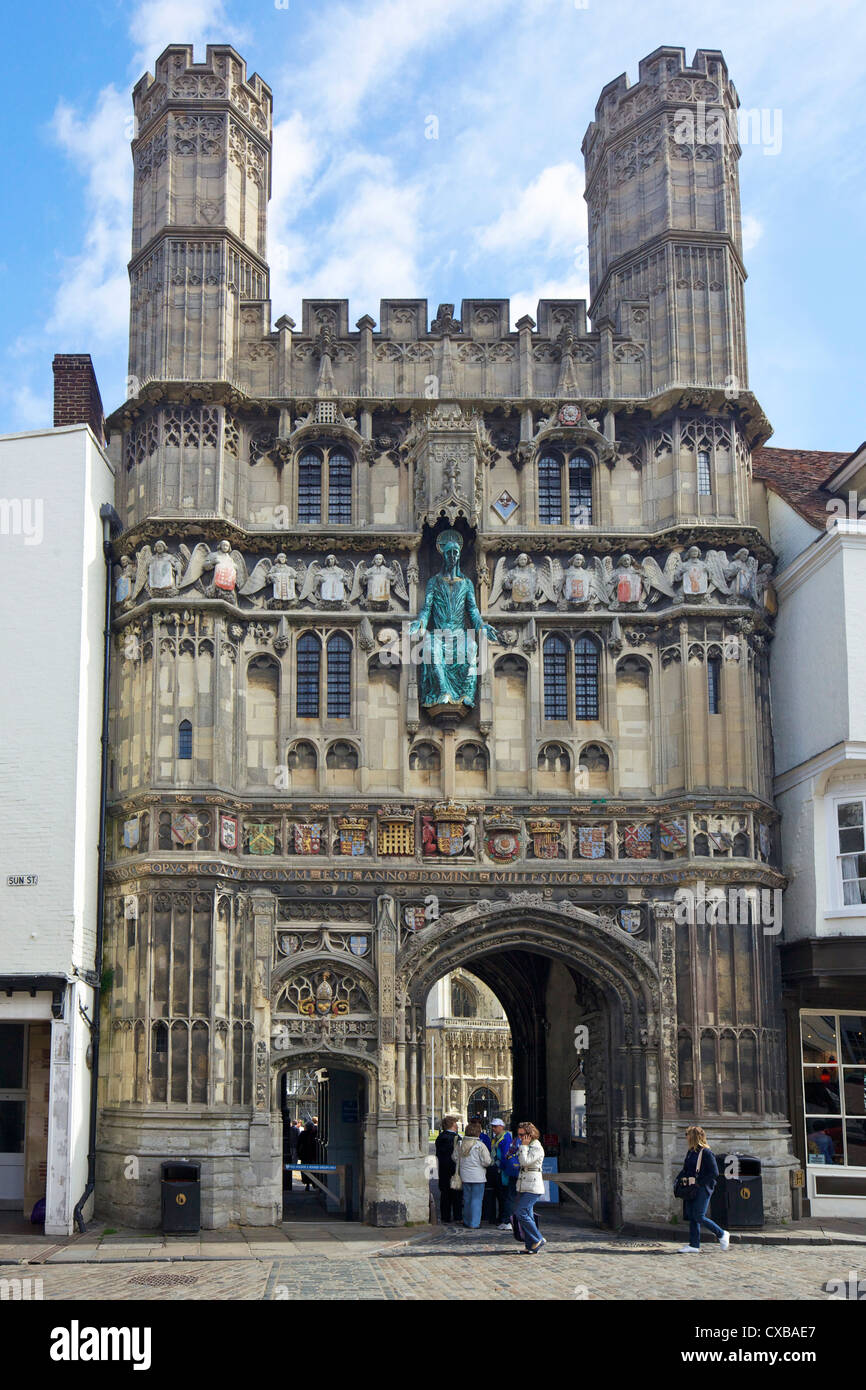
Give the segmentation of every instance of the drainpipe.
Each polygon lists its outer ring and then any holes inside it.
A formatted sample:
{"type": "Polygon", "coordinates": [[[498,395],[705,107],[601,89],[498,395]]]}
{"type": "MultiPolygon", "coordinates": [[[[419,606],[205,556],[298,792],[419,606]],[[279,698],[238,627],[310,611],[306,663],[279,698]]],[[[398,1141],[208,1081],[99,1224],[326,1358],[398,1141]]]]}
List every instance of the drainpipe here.
{"type": "Polygon", "coordinates": [[[86,1229],[82,1210],[95,1188],[96,1140],[98,1102],[98,1077],[102,970],[103,966],[104,902],[106,845],[105,838],[109,759],[108,742],[111,607],[111,535],[122,532],[122,524],[116,510],[108,504],[102,504],[99,515],[103,525],[103,550],[106,578],[103,645],[103,699],[101,737],[101,764],[98,851],[98,871],[94,997],[93,1002],[93,1018],[90,1025],[92,1054],[88,1154],[88,1175],[85,1189],[74,1209],[74,1221],[82,1234],[86,1229]]]}

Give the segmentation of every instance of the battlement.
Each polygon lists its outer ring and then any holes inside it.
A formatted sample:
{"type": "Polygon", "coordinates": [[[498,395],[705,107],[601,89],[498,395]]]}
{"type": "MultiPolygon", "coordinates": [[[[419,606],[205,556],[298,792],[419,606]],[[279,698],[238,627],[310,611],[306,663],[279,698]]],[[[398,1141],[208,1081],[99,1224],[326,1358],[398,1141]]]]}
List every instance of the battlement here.
{"type": "Polygon", "coordinates": [[[168,46],[155,62],[155,73],[146,72],[133,88],[133,100],[138,136],[156,118],[167,104],[175,102],[227,102],[261,134],[270,139],[272,116],[272,90],[256,73],[248,77],[245,60],[229,45],[207,45],[205,62],[195,63],[192,44],[174,44],[168,46]]]}
{"type": "MultiPolygon", "coordinates": [[[[440,304],[431,320],[427,299],[381,299],[379,307],[379,326],[367,316],[358,323],[357,328],[372,327],[378,340],[387,339],[409,342],[429,337],[436,338],[445,336],[480,341],[516,338],[518,330],[512,326],[510,300],[506,298],[463,299],[458,310],[454,304],[440,304]]],[[[537,325],[529,318],[529,323],[538,339],[555,338],[565,327],[577,339],[588,337],[586,301],[575,299],[542,299],[536,306],[537,325]]],[[[324,330],[338,340],[359,336],[349,330],[349,301],[345,299],[303,299],[299,336],[314,338],[324,330]]]]}
{"type": "Polygon", "coordinates": [[[686,63],[685,48],[662,46],[640,60],[638,81],[632,85],[626,73],[621,74],[603,88],[595,108],[595,119],[589,124],[582,143],[582,150],[589,164],[602,140],[617,137],[633,122],[646,116],[653,107],[666,103],[675,103],[679,106],[702,101],[736,110],[740,103],[735,88],[729,78],[727,65],[721,51],[697,49],[690,65],[686,63]]]}

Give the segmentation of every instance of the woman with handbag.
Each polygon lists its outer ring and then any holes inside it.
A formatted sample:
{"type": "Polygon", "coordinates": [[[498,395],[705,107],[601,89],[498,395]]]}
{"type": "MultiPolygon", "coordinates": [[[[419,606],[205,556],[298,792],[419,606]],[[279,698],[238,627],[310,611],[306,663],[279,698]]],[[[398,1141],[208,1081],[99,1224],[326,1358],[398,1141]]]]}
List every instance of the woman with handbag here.
{"type": "Polygon", "coordinates": [[[690,1224],[690,1241],[680,1249],[678,1253],[700,1253],[700,1229],[702,1224],[718,1237],[720,1248],[727,1251],[730,1240],[729,1233],[721,1228],[707,1216],[707,1208],[719,1174],[718,1163],[709,1146],[704,1129],[696,1124],[686,1130],[688,1149],[680,1172],[675,1180],[674,1195],[685,1203],[685,1215],[690,1224]]]}
{"type": "Polygon", "coordinates": [[[531,1122],[523,1122],[518,1126],[517,1135],[519,1142],[518,1156],[519,1173],[516,1180],[516,1200],[512,1215],[518,1223],[523,1236],[525,1248],[520,1254],[537,1254],[547,1242],[542,1236],[535,1221],[534,1205],[544,1193],[542,1170],[545,1152],[540,1140],[540,1131],[531,1122]]]}
{"type": "Polygon", "coordinates": [[[455,1176],[462,1186],[463,1198],[463,1224],[465,1229],[477,1229],[480,1225],[483,1199],[486,1181],[486,1170],[492,1162],[490,1151],[480,1138],[482,1128],[479,1121],[473,1120],[466,1124],[464,1138],[455,1147],[455,1155],[457,1162],[457,1172],[455,1176]]]}

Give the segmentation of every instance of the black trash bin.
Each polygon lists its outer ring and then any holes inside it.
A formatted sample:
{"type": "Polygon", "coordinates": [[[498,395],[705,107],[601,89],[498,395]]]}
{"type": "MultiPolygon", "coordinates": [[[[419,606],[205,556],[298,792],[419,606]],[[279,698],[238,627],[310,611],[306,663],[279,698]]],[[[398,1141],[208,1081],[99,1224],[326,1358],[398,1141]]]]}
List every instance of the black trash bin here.
{"type": "Polygon", "coordinates": [[[720,1176],[711,1198],[710,1211],[711,1218],[726,1229],[764,1226],[764,1215],[762,1181],[762,1162],[757,1156],[741,1153],[717,1154],[720,1176]]]}
{"type": "Polygon", "coordinates": [[[188,1161],[168,1161],[162,1163],[161,1176],[161,1207],[162,1231],[169,1233],[196,1233],[200,1231],[201,1194],[200,1179],[200,1163],[188,1161]]]}

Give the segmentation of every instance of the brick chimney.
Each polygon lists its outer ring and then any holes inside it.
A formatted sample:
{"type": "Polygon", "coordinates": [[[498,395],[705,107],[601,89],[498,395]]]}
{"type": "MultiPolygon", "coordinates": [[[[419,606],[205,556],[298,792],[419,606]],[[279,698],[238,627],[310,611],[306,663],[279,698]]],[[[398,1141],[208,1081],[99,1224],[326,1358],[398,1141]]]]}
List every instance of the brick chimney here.
{"type": "Polygon", "coordinates": [[[90,354],[56,354],[53,360],[54,386],[54,428],[82,423],[88,424],[99,441],[104,444],[105,438],[103,406],[90,354]]]}

